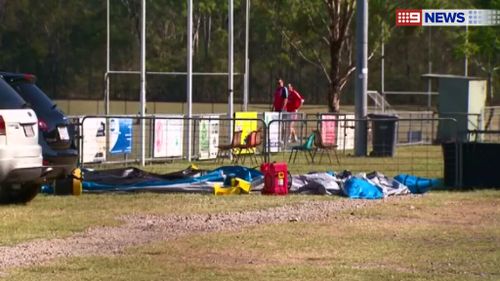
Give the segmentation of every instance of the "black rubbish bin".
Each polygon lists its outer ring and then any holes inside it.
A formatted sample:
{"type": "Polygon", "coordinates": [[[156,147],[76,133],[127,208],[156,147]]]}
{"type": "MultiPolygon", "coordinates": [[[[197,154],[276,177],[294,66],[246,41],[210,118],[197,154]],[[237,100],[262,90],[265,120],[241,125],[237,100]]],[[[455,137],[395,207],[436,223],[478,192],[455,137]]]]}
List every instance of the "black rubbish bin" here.
{"type": "Polygon", "coordinates": [[[373,149],[370,154],[370,156],[386,156],[393,157],[395,153],[396,142],[397,138],[396,131],[396,126],[398,119],[399,119],[397,115],[379,114],[369,114],[368,116],[372,122],[372,145],[373,149]]]}

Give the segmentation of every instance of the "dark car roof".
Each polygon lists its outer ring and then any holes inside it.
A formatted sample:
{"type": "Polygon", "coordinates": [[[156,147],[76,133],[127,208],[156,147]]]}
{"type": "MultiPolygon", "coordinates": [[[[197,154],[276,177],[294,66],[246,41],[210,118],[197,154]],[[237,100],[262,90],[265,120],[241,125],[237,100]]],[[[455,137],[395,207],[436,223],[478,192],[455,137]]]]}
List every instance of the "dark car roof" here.
{"type": "Polygon", "coordinates": [[[36,78],[33,74],[14,73],[8,72],[0,72],[0,76],[15,90],[24,101],[28,103],[31,108],[35,111],[39,119],[43,119],[49,126],[50,129],[60,123],[65,123],[65,116],[57,107],[57,106],[48,95],[35,84],[36,78]]]}
{"type": "Polygon", "coordinates": [[[36,81],[36,76],[32,74],[19,73],[5,72],[1,72],[0,70],[0,76],[2,76],[7,82],[11,83],[17,81],[22,81],[24,80],[26,82],[35,83],[36,81]]]}
{"type": "Polygon", "coordinates": [[[27,104],[25,100],[7,83],[4,79],[0,78],[0,109],[17,109],[24,108],[27,104]]]}

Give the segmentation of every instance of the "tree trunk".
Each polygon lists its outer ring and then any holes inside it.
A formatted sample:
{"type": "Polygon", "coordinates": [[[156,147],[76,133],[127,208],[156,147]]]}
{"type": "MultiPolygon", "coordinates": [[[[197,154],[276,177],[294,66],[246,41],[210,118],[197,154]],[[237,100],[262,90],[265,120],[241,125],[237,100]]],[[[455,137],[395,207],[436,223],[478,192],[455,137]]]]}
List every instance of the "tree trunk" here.
{"type": "Polygon", "coordinates": [[[487,90],[487,105],[491,106],[492,105],[493,95],[493,72],[491,69],[488,73],[487,90]]]}
{"type": "MultiPolygon", "coordinates": [[[[334,42],[330,42],[330,56],[331,60],[330,79],[330,84],[328,97],[328,101],[329,111],[337,113],[340,111],[340,104],[341,88],[339,83],[340,79],[341,47],[341,43],[337,41],[332,41],[334,42]]],[[[335,27],[331,27],[332,29],[335,27]]]]}
{"type": "Polygon", "coordinates": [[[341,90],[338,84],[332,84],[334,83],[330,84],[328,98],[329,96],[328,104],[329,108],[329,112],[338,113],[340,112],[340,102],[341,90]]]}

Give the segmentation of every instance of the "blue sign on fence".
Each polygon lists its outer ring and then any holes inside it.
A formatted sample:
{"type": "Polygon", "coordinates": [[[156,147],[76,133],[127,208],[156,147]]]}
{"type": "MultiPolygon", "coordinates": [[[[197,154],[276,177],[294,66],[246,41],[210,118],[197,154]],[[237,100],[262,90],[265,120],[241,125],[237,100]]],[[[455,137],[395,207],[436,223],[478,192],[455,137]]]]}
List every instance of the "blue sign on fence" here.
{"type": "Polygon", "coordinates": [[[125,153],[126,154],[131,153],[132,149],[132,119],[112,118],[109,125],[110,151],[111,154],[121,154],[125,153]]]}

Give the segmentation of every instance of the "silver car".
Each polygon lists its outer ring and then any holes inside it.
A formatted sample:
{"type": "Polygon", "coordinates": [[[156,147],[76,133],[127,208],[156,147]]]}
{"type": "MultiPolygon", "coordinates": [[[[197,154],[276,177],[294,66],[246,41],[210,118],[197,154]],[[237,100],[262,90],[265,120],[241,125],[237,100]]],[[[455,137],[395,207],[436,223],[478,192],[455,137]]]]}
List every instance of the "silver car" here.
{"type": "Polygon", "coordinates": [[[15,203],[25,203],[31,200],[37,195],[45,173],[50,169],[43,167],[41,146],[38,143],[38,132],[37,117],[35,113],[32,109],[26,108],[26,102],[2,79],[0,79],[0,203],[4,204],[15,203]]]}

